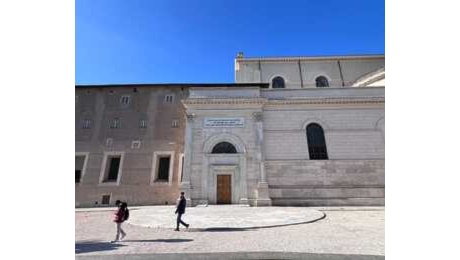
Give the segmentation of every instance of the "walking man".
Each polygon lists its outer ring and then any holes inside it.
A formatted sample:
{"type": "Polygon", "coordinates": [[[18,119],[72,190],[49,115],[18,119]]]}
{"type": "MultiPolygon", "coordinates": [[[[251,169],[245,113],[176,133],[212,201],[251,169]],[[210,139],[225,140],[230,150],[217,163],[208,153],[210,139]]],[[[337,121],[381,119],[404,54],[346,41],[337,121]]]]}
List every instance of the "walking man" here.
{"type": "Polygon", "coordinates": [[[175,214],[179,214],[177,216],[177,226],[175,230],[175,231],[179,231],[179,225],[181,224],[185,226],[187,228],[189,228],[189,224],[186,223],[181,220],[182,215],[185,213],[186,204],[186,200],[184,196],[184,192],[181,192],[180,201],[176,209],[175,214]]]}

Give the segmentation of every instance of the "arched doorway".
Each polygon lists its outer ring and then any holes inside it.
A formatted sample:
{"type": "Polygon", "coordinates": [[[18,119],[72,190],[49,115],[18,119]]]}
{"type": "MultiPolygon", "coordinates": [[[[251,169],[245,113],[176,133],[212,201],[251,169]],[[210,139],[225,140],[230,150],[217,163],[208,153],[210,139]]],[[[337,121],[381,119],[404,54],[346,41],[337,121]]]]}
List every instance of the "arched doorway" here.
{"type": "MultiPolygon", "coordinates": [[[[217,192],[216,204],[231,204],[231,200],[232,196],[231,197],[232,185],[232,175],[230,174],[220,173],[222,174],[217,174],[217,187],[216,194],[217,192]]],[[[234,145],[228,142],[220,142],[213,147],[212,154],[236,154],[237,151],[234,145]]]]}
{"type": "Polygon", "coordinates": [[[203,149],[202,180],[201,186],[203,198],[206,198],[209,204],[248,204],[247,198],[246,161],[246,148],[240,137],[230,133],[218,133],[208,138],[204,143],[203,149]]]}

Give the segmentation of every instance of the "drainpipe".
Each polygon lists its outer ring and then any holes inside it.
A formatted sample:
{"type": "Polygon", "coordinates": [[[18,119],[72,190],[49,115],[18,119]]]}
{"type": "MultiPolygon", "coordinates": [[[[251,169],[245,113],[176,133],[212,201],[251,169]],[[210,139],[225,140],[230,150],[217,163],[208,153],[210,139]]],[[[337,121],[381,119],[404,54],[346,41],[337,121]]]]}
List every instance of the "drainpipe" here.
{"type": "Polygon", "coordinates": [[[301,88],[304,88],[303,82],[302,71],[300,60],[299,58],[298,63],[299,71],[301,84],[301,88]]]}
{"type": "Polygon", "coordinates": [[[342,87],[344,87],[345,86],[343,77],[341,65],[339,60],[337,60],[338,65],[341,79],[342,83],[342,87]]]}
{"type": "Polygon", "coordinates": [[[260,83],[264,83],[262,81],[262,76],[261,65],[261,61],[260,60],[258,61],[259,71],[260,83]]]}

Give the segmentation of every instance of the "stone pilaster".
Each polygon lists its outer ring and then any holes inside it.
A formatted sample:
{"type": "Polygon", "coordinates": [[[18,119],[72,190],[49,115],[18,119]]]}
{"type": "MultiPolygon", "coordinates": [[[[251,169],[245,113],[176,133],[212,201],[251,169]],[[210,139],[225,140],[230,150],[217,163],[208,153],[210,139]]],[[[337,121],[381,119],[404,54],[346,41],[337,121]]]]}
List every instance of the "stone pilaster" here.
{"type": "Polygon", "coordinates": [[[181,184],[181,191],[185,192],[185,197],[187,201],[187,206],[192,206],[191,195],[192,186],[191,183],[191,173],[192,151],[192,130],[195,118],[195,114],[186,114],[187,119],[186,122],[185,132],[184,159],[184,169],[183,178],[181,184]]]}
{"type": "Polygon", "coordinates": [[[268,185],[266,178],[265,167],[264,163],[265,159],[265,155],[263,147],[263,114],[264,113],[260,112],[253,113],[253,117],[255,124],[256,136],[257,140],[256,141],[258,150],[257,154],[257,158],[259,162],[260,173],[259,180],[257,187],[257,197],[255,205],[258,206],[271,206],[271,200],[269,196],[269,192],[268,185]]]}

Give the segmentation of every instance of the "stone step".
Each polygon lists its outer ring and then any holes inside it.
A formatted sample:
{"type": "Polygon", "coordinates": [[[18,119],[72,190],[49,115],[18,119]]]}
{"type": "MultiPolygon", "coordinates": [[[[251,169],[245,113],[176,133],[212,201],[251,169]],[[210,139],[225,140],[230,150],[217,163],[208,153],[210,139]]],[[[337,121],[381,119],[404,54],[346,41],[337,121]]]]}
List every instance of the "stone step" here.
{"type": "Polygon", "coordinates": [[[385,204],[384,198],[330,198],[320,199],[284,198],[272,198],[272,205],[275,206],[384,206],[385,204]]]}
{"type": "Polygon", "coordinates": [[[285,186],[281,188],[269,188],[269,195],[272,199],[297,198],[317,198],[321,199],[328,198],[381,198],[385,196],[385,191],[384,187],[374,186],[367,187],[359,186],[349,186],[309,187],[296,186],[288,187],[285,186]]]}

